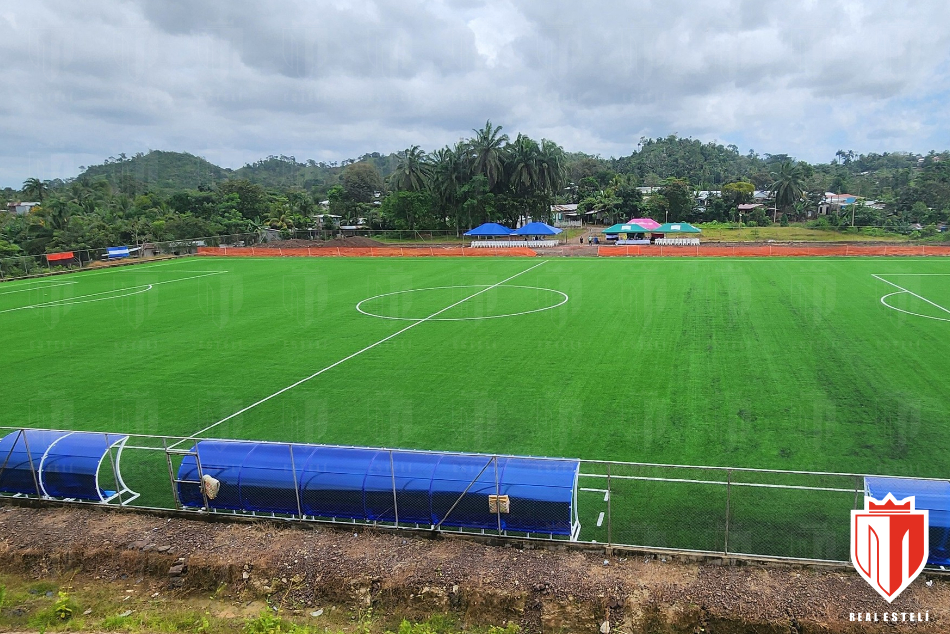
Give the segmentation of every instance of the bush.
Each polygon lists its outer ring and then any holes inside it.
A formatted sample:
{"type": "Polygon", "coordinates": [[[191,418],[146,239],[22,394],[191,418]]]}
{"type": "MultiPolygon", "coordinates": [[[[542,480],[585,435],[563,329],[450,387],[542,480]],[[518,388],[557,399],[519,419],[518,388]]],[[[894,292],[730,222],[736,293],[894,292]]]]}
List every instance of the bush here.
{"type": "Polygon", "coordinates": [[[77,604],[73,601],[67,592],[59,591],[57,597],[57,599],[53,605],[30,618],[29,622],[30,626],[35,627],[44,631],[48,628],[67,623],[79,609],[77,604]]]}
{"type": "Polygon", "coordinates": [[[277,614],[265,608],[256,619],[251,619],[246,621],[244,627],[245,634],[304,634],[308,632],[308,628],[299,626],[290,622],[286,622],[277,614]]]}

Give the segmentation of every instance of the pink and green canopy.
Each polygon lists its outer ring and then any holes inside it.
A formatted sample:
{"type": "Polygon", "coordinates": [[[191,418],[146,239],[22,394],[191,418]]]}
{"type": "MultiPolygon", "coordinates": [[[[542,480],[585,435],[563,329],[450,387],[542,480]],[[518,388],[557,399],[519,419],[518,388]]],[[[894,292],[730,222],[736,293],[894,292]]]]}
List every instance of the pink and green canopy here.
{"type": "Polygon", "coordinates": [[[648,230],[646,231],[652,231],[661,225],[652,218],[635,218],[629,220],[628,224],[636,224],[648,230]]]}
{"type": "Polygon", "coordinates": [[[646,228],[641,225],[633,223],[619,223],[621,224],[616,224],[603,230],[602,233],[609,234],[616,234],[623,233],[627,234],[644,233],[650,233],[652,230],[646,228]]]}

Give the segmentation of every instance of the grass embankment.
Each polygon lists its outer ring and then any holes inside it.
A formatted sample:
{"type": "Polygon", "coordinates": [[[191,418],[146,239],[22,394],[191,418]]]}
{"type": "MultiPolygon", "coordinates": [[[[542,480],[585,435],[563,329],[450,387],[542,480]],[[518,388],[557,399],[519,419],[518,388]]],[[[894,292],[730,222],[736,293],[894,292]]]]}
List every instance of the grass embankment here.
{"type": "Polygon", "coordinates": [[[506,627],[462,625],[455,614],[433,614],[424,620],[410,621],[397,616],[374,614],[372,608],[356,609],[328,604],[320,608],[282,605],[278,596],[248,601],[218,596],[225,584],[216,592],[201,596],[184,594],[150,578],[128,578],[125,582],[94,579],[76,579],[74,574],[39,581],[5,574],[0,576],[0,631],[81,632],[168,632],[202,634],[230,634],[234,632],[249,634],[395,634],[455,634],[463,631],[473,634],[516,634],[521,630],[514,623],[506,627]]]}
{"type": "Polygon", "coordinates": [[[701,241],[706,242],[758,242],[771,240],[781,242],[908,242],[908,236],[888,233],[878,230],[870,231],[852,230],[840,231],[825,229],[818,229],[792,225],[785,227],[778,225],[763,227],[748,227],[736,228],[700,225],[702,229],[701,241]]]}

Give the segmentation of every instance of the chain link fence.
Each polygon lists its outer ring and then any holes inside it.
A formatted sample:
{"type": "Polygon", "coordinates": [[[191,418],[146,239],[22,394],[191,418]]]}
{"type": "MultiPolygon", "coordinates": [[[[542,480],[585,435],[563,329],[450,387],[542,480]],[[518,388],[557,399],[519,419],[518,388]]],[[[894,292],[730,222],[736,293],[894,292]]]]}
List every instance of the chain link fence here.
{"type": "Polygon", "coordinates": [[[138,261],[167,256],[175,256],[195,254],[200,246],[250,246],[259,244],[266,238],[260,233],[244,233],[188,239],[150,242],[144,242],[131,247],[128,256],[109,258],[108,248],[88,249],[77,249],[67,252],[72,254],[71,258],[60,260],[49,260],[46,254],[0,258],[0,281],[34,277],[65,271],[93,268],[112,262],[138,261]]]}
{"type": "MultiPolygon", "coordinates": [[[[254,246],[264,243],[292,239],[315,241],[324,241],[354,237],[364,237],[391,244],[410,243],[461,243],[465,241],[453,230],[381,230],[360,227],[358,228],[330,229],[282,230],[264,229],[254,232],[173,240],[141,242],[130,246],[130,254],[122,260],[140,260],[166,256],[176,256],[196,254],[199,247],[231,246],[236,247],[254,246]]],[[[95,267],[110,261],[107,248],[71,250],[73,258],[49,261],[45,254],[0,258],[0,281],[42,276],[57,272],[95,267]]]]}
{"type": "MultiPolygon", "coordinates": [[[[139,435],[109,434],[108,452],[99,463],[96,481],[104,490],[74,498],[147,508],[474,534],[516,539],[560,540],[608,546],[838,562],[849,560],[850,510],[864,508],[864,474],[831,473],[521,457],[509,455],[489,455],[139,435]],[[117,496],[108,483],[121,481],[129,490],[117,496]]],[[[43,488],[45,469],[64,460],[63,454],[50,459],[40,440],[34,440],[29,460],[13,439],[47,431],[0,427],[0,496],[58,499],[43,488]],[[10,488],[17,468],[21,482],[36,482],[36,487],[10,488]]]]}

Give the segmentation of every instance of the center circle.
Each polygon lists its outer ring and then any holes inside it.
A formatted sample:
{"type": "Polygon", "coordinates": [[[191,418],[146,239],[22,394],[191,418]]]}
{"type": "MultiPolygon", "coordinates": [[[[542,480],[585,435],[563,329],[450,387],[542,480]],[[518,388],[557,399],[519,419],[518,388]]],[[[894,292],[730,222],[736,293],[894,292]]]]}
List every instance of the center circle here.
{"type": "Polygon", "coordinates": [[[517,316],[547,311],[565,304],[569,299],[567,294],[557,290],[540,287],[512,285],[455,285],[402,290],[369,297],[357,303],[356,310],[364,315],[384,319],[407,321],[472,321],[517,316]],[[474,313],[463,316],[448,316],[459,312],[474,313]]]}

